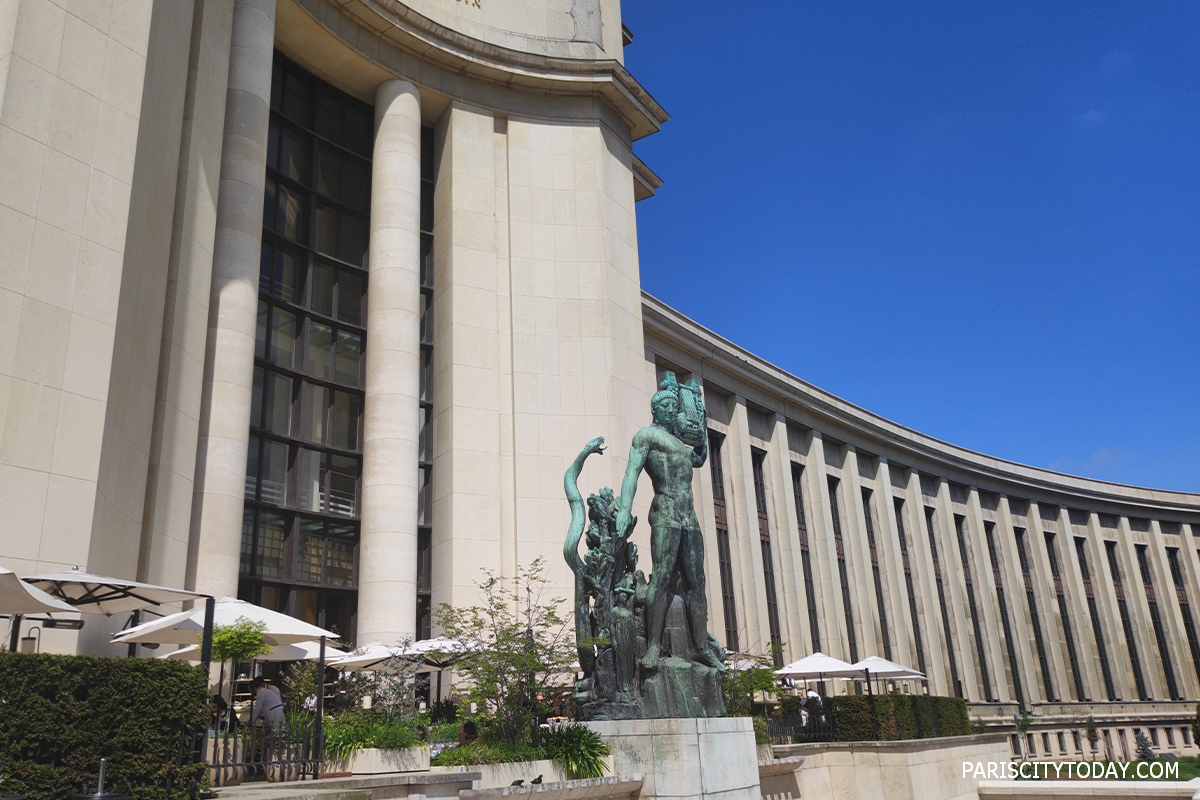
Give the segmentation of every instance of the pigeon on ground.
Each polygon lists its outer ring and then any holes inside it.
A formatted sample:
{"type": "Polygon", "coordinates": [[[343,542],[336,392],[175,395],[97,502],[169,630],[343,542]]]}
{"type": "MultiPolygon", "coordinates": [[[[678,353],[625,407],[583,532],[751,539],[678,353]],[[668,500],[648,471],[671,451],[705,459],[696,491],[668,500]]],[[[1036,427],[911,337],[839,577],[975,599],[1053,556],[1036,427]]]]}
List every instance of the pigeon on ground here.
{"type": "Polygon", "coordinates": [[[510,785],[513,786],[521,786],[525,783],[523,779],[518,779],[513,781],[510,785]]]}
{"type": "Polygon", "coordinates": [[[539,774],[536,778],[530,781],[531,784],[539,784],[539,785],[543,783],[543,775],[539,774]]]}

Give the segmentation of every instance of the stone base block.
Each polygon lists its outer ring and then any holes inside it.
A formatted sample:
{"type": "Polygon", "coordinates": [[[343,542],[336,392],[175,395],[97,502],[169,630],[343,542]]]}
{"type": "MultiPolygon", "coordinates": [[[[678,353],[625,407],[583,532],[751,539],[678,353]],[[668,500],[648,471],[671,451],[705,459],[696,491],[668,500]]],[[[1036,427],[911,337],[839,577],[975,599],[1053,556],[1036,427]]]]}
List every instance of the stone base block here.
{"type": "Polygon", "coordinates": [[[610,745],[616,775],[642,774],[644,779],[640,796],[645,800],[665,800],[679,798],[703,798],[707,800],[760,800],[758,761],[752,724],[750,718],[686,718],[680,719],[626,720],[586,722],[610,745]]]}

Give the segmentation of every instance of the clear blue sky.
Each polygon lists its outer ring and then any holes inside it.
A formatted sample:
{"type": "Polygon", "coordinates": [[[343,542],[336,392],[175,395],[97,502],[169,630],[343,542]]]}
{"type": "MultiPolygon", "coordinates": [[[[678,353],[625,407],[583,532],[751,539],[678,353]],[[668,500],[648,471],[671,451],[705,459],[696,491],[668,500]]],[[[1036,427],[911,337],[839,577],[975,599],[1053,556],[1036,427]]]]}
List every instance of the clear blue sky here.
{"type": "Polygon", "coordinates": [[[636,40],[624,50],[629,69],[673,117],[659,133],[635,144],[635,152],[667,182],[655,197],[638,204],[642,284],[647,291],[729,339],[817,386],[904,425],[959,445],[1014,461],[1117,482],[1200,492],[1200,2],[977,2],[663,3],[625,1],[624,14],[636,40]]]}

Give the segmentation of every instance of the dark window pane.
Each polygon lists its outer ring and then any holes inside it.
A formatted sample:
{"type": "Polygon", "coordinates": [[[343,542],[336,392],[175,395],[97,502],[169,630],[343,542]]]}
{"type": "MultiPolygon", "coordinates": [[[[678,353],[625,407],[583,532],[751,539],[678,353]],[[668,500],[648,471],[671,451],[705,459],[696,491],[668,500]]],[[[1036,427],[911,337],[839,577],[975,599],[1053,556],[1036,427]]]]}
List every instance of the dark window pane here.
{"type": "Polygon", "coordinates": [[[331,255],[336,255],[337,235],[337,213],[331,208],[318,203],[316,215],[316,236],[315,247],[320,252],[331,255]]]}
{"type": "Polygon", "coordinates": [[[332,330],[329,326],[310,321],[308,327],[308,340],[306,366],[306,370],[308,374],[323,378],[328,378],[331,358],[332,330]]]}
{"type": "Polygon", "coordinates": [[[358,448],[358,430],[362,401],[360,397],[343,392],[333,392],[332,423],[332,437],[329,444],[338,448],[354,450],[358,448]]]}
{"type": "Polygon", "coordinates": [[[302,284],[302,276],[299,269],[298,260],[294,254],[284,251],[277,251],[275,259],[276,272],[273,292],[288,302],[297,302],[302,284]]]}
{"type": "Polygon", "coordinates": [[[303,387],[302,418],[300,434],[309,441],[316,443],[326,443],[326,421],[329,398],[329,390],[321,386],[305,383],[303,387]]]}
{"type": "Polygon", "coordinates": [[[372,156],[372,135],[373,121],[367,115],[347,106],[344,110],[344,143],[346,147],[368,157],[372,156]]]}
{"type": "Polygon", "coordinates": [[[269,124],[268,139],[268,143],[267,166],[272,169],[278,170],[279,149],[281,132],[278,123],[273,121],[269,124]]]}
{"type": "Polygon", "coordinates": [[[292,380],[285,376],[271,372],[266,374],[266,406],[263,418],[263,427],[273,432],[283,435],[290,435],[291,429],[292,380]]]}
{"type": "Polygon", "coordinates": [[[276,66],[272,71],[272,80],[270,100],[270,109],[278,111],[282,109],[282,86],[284,78],[284,73],[276,66]]]}
{"type": "Polygon", "coordinates": [[[360,365],[362,354],[362,341],[360,336],[343,332],[339,332],[338,336],[335,380],[341,383],[353,386],[360,385],[360,365]]]}
{"type": "Polygon", "coordinates": [[[302,208],[301,199],[298,194],[284,186],[272,182],[268,189],[268,197],[273,186],[275,197],[275,203],[273,223],[265,225],[292,241],[302,242],[302,208]]]}
{"type": "Polygon", "coordinates": [[[259,287],[260,293],[269,293],[271,290],[271,284],[272,276],[275,270],[274,264],[275,256],[274,250],[267,244],[263,242],[260,252],[260,264],[259,287]]]}
{"type": "Polygon", "coordinates": [[[240,554],[239,575],[250,575],[252,571],[252,564],[254,539],[254,512],[246,509],[243,513],[243,527],[240,554]]]}
{"type": "Polygon", "coordinates": [[[334,286],[336,279],[336,270],[331,266],[317,261],[313,266],[312,294],[310,301],[310,307],[314,312],[327,316],[333,316],[333,300],[334,286]]]}
{"type": "Polygon", "coordinates": [[[251,414],[251,427],[262,427],[262,404],[264,373],[261,368],[255,366],[253,377],[251,414]]]}
{"type": "Polygon", "coordinates": [[[326,197],[337,200],[339,196],[341,159],[329,149],[321,147],[318,152],[317,192],[326,197]]]}
{"type": "Polygon", "coordinates": [[[301,182],[306,185],[310,184],[308,163],[309,155],[307,143],[292,131],[285,129],[280,132],[278,171],[292,179],[301,182]]]}
{"type": "Polygon", "coordinates": [[[353,586],[353,547],[352,543],[329,537],[326,541],[326,568],[325,573],[326,583],[339,586],[353,586]]]}
{"type": "Polygon", "coordinates": [[[259,497],[261,501],[277,505],[283,505],[287,478],[288,456],[288,446],[282,443],[267,441],[263,447],[262,461],[260,466],[261,482],[259,497]]]}
{"type": "Polygon", "coordinates": [[[316,132],[320,136],[334,140],[341,140],[341,110],[337,102],[331,97],[323,94],[319,97],[317,105],[316,132]]]}
{"type": "Polygon", "coordinates": [[[284,544],[286,537],[286,521],[284,517],[274,514],[259,514],[257,572],[259,577],[268,578],[281,578],[283,574],[283,564],[284,544]]]}
{"type": "Polygon", "coordinates": [[[337,256],[343,261],[360,266],[362,265],[366,246],[366,230],[364,222],[360,219],[347,215],[343,213],[340,217],[340,225],[337,256]]]}
{"type": "Polygon", "coordinates": [[[323,534],[323,524],[316,522],[306,522],[300,524],[301,533],[297,575],[298,579],[307,581],[318,582],[321,576],[321,556],[324,539],[323,534]]]}
{"type": "Polygon", "coordinates": [[[267,348],[266,342],[267,338],[267,322],[269,315],[269,309],[265,302],[260,301],[258,305],[256,333],[255,356],[261,358],[266,358],[267,348]]]}
{"type": "Polygon", "coordinates": [[[286,368],[294,368],[295,364],[296,332],[296,322],[295,315],[290,312],[279,309],[272,309],[271,342],[269,359],[274,363],[286,368]]]}
{"type": "Polygon", "coordinates": [[[341,272],[339,279],[338,304],[338,318],[351,324],[362,325],[362,298],[364,290],[364,282],[361,276],[348,272],[341,272]]]}
{"type": "Polygon", "coordinates": [[[356,512],[357,480],[359,467],[356,459],[338,456],[329,456],[330,462],[330,497],[327,512],[347,516],[354,516],[356,512]]]}
{"type": "Polygon", "coordinates": [[[316,626],[319,622],[319,595],[315,590],[305,589],[303,590],[294,590],[292,594],[294,598],[294,609],[292,616],[316,626]]]}
{"type": "Polygon", "coordinates": [[[285,116],[302,125],[308,125],[309,91],[308,86],[294,75],[290,74],[285,77],[282,101],[282,112],[285,116]]]}
{"type": "Polygon", "coordinates": [[[247,455],[246,475],[244,493],[245,498],[254,499],[256,494],[257,482],[260,471],[260,441],[255,437],[251,436],[249,440],[247,455]]]}
{"type": "Polygon", "coordinates": [[[296,508],[312,511],[322,511],[321,505],[323,490],[321,479],[321,467],[322,457],[320,453],[299,447],[294,468],[294,488],[289,505],[296,508]]]}
{"type": "Polygon", "coordinates": [[[264,200],[263,223],[264,228],[273,231],[277,230],[278,205],[277,190],[277,185],[275,181],[268,179],[265,181],[264,194],[264,200]]]}
{"type": "Polygon", "coordinates": [[[367,212],[369,208],[369,171],[366,166],[351,159],[343,159],[341,173],[341,191],[338,198],[345,204],[359,211],[367,212]]]}

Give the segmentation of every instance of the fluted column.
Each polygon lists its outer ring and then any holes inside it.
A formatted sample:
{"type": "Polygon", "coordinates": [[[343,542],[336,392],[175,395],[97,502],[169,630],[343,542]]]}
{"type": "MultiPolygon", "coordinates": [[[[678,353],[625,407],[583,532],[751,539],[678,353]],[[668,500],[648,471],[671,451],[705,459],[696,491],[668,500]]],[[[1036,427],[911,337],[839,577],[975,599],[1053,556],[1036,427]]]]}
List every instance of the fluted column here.
{"type": "Polygon", "coordinates": [[[225,122],[223,136],[204,380],[197,454],[197,477],[193,497],[190,563],[195,589],[220,597],[237,593],[256,328],[260,256],[276,0],[234,0],[225,122]]]}
{"type": "Polygon", "coordinates": [[[358,640],[365,643],[377,639],[390,644],[416,634],[419,400],[420,202],[421,134],[420,97],[415,85],[395,79],[381,84],[376,91],[370,235],[362,491],[362,515],[359,556],[358,640]]]}

